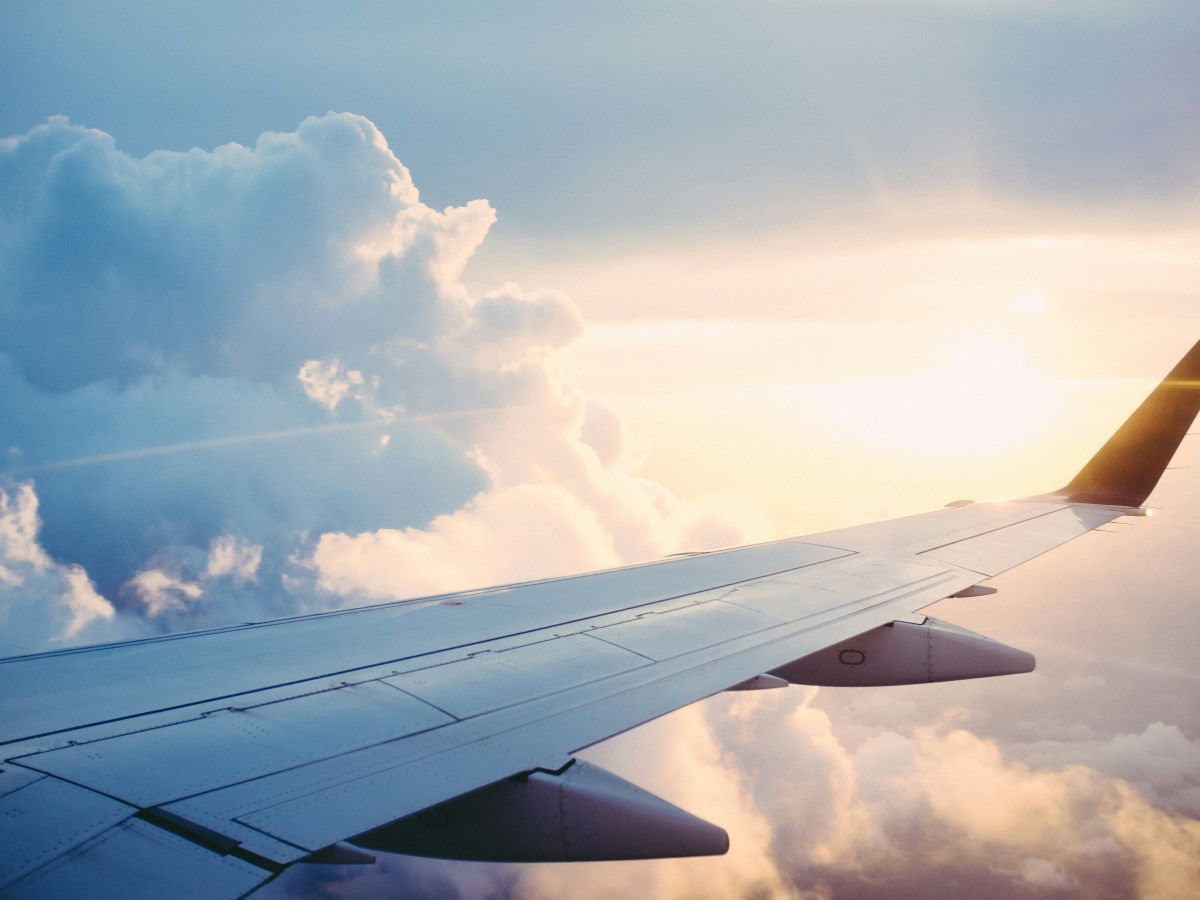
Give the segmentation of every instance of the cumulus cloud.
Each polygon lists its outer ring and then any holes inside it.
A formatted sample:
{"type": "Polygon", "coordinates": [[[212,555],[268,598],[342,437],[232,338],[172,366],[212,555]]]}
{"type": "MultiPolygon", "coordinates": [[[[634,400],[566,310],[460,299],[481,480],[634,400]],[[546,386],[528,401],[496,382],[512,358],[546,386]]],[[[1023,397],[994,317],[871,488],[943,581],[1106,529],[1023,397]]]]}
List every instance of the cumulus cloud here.
{"type": "Polygon", "coordinates": [[[156,568],[151,568],[138,573],[130,580],[127,586],[130,590],[145,606],[150,617],[157,617],[170,610],[185,611],[190,603],[199,599],[203,591],[198,583],[187,581],[178,575],[156,568]]]}
{"type": "Polygon", "coordinates": [[[132,623],[116,622],[114,606],[98,593],[84,569],[77,565],[56,563],[38,543],[40,524],[37,498],[31,484],[7,484],[0,481],[0,655],[12,655],[76,643],[136,635],[138,628],[132,623]]]}
{"type": "Polygon", "coordinates": [[[560,485],[519,485],[481,495],[459,511],[438,517],[424,529],[382,529],[353,536],[335,533],[322,535],[311,557],[320,588],[342,596],[395,597],[416,596],[488,584],[507,583],[531,577],[530,559],[542,559],[545,578],[616,565],[621,561],[613,549],[610,535],[600,524],[592,511],[560,485]]]}
{"type": "MultiPolygon", "coordinates": [[[[497,896],[539,900],[567,895],[594,898],[623,896],[634,883],[641,894],[658,898],[755,898],[926,897],[939,893],[976,897],[1136,897],[1169,900],[1191,897],[1200,878],[1200,821],[1156,807],[1125,781],[1074,761],[1034,767],[1012,759],[1000,744],[965,731],[950,714],[937,722],[914,722],[902,730],[882,729],[851,746],[836,734],[828,714],[812,705],[818,689],[796,687],[785,692],[726,696],[683,710],[584,752],[589,759],[728,829],[732,845],[728,857],[610,864],[499,866],[388,856],[372,869],[300,866],[266,891],[276,896],[384,897],[402,885],[414,895],[480,900],[497,896]]],[[[1110,746],[1120,753],[1122,738],[1110,746]]]]}
{"type": "MultiPolygon", "coordinates": [[[[10,564],[23,564],[36,569],[45,568],[49,563],[49,559],[37,542],[37,533],[40,525],[37,513],[37,499],[30,485],[25,484],[12,491],[6,491],[0,495],[0,551],[10,564]]],[[[20,577],[5,568],[4,580],[12,584],[20,577]]]]}
{"type": "Polygon", "coordinates": [[[306,361],[300,368],[297,376],[309,398],[332,412],[350,394],[361,400],[364,381],[362,373],[357,370],[343,371],[338,359],[326,360],[315,359],[306,361]]]}
{"type": "MultiPolygon", "coordinates": [[[[827,714],[810,703],[817,692],[810,688],[805,694],[723,698],[709,707],[732,767],[745,772],[757,804],[773,827],[772,860],[797,892],[821,896],[929,896],[931,885],[951,885],[960,896],[1105,896],[1186,897],[1200,881],[1200,821],[1158,808],[1125,781],[1074,761],[1035,768],[1013,759],[998,742],[982,738],[957,725],[953,713],[937,723],[912,722],[903,730],[881,729],[851,747],[838,738],[827,714]]],[[[1105,751],[1121,753],[1126,739],[1116,738],[1105,751]]]]}
{"type": "Polygon", "coordinates": [[[1042,767],[1082,762],[1101,772],[1122,779],[1155,806],[1200,819],[1200,741],[1191,740],[1178,725],[1152,721],[1140,733],[1120,733],[1107,738],[1077,741],[1041,740],[1021,748],[1022,759],[1042,767]]]}
{"type": "Polygon", "coordinates": [[[331,114],[308,119],[292,134],[264,133],[255,144],[129,157],[111,136],[57,118],[0,144],[0,405],[7,470],[41,504],[36,553],[81,568],[114,615],[170,629],[292,613],[345,603],[565,572],[770,535],[772,525],[753,511],[708,500],[694,505],[629,472],[619,417],[563,379],[554,355],[584,333],[581,313],[566,295],[508,285],[471,297],[459,277],[496,217],[485,200],[437,211],[422,203],[412,179],[373,124],[359,116],[331,114]]]}
{"type": "Polygon", "coordinates": [[[233,535],[226,534],[214,539],[210,547],[207,566],[204,574],[209,578],[231,577],[240,581],[256,581],[258,568],[262,557],[262,547],[248,542],[241,541],[233,535]]]}

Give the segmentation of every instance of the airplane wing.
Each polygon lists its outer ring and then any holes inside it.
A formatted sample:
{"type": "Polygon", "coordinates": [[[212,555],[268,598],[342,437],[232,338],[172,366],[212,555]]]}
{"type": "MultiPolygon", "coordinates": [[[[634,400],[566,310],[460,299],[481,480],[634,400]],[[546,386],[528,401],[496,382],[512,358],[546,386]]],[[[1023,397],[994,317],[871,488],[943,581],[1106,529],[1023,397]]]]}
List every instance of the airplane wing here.
{"type": "Polygon", "coordinates": [[[724,853],[726,832],[573,755],[581,749],[720,691],[802,684],[881,685],[957,679],[1031,671],[1031,655],[918,613],[944,597],[991,592],[981,582],[1123,515],[1137,515],[1200,408],[1200,348],[1198,343],[1073,480],[1060,491],[1016,501],[970,504],[897,520],[583,575],[335,612],[0,660],[0,895],[16,897],[244,896],[295,862],[370,862],[372,849],[472,859],[525,860],[620,859],[724,853]]]}

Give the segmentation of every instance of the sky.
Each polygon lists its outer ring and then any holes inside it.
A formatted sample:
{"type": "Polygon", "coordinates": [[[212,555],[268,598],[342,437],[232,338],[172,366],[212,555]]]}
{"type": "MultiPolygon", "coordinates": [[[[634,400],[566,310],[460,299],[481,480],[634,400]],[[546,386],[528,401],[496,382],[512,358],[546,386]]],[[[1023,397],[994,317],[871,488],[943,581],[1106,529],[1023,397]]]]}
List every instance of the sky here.
{"type": "MultiPolygon", "coordinates": [[[[277,616],[601,567],[929,510],[955,500],[1023,496],[1059,488],[1200,334],[1200,101],[1200,12],[1194,4],[932,0],[586,3],[211,3],[187,8],[131,2],[114,9],[55,1],[0,4],[0,648],[10,653],[277,616]]],[[[652,897],[1190,897],[1200,888],[1200,728],[1192,556],[1200,521],[1196,446],[1188,440],[1150,502],[1157,514],[1090,535],[995,580],[997,596],[941,602],[931,613],[1037,654],[1033,675],[913,688],[806,689],[718,696],[587,751],[586,757],[730,830],[734,849],[720,859],[570,866],[511,866],[390,858],[374,868],[295,867],[260,896],[521,898],[622,896],[633,879],[652,897]]]]}

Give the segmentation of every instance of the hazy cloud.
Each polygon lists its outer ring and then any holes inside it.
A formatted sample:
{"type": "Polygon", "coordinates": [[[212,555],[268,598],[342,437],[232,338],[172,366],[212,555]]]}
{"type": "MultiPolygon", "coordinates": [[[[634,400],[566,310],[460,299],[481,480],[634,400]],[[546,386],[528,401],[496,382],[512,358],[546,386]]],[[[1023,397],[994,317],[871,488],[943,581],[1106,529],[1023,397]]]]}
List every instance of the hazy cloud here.
{"type": "Polygon", "coordinates": [[[262,546],[240,541],[233,535],[225,534],[214,539],[210,546],[207,568],[204,573],[208,578],[230,577],[240,581],[255,581],[262,556],[262,546]]]}

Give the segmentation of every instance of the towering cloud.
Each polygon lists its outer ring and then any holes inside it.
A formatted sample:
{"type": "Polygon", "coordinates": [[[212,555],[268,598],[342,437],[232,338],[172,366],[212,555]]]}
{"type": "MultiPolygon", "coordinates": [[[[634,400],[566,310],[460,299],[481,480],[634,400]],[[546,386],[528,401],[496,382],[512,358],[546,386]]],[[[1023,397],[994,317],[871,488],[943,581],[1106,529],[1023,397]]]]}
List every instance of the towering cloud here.
{"type": "MultiPolygon", "coordinates": [[[[5,630],[5,650],[35,649],[45,637],[82,641],[115,617],[136,630],[232,621],[539,574],[549,558],[562,572],[732,541],[769,529],[760,516],[680,503],[662,488],[623,470],[619,421],[562,379],[553,354],[583,333],[581,317],[568,297],[507,284],[476,298],[468,295],[459,275],[496,217],[484,200],[438,211],[422,204],[410,177],[375,127],[362,117],[332,114],[307,120],[292,134],[264,134],[256,144],[131,158],[107,135],[56,119],[0,144],[0,429],[6,509],[20,510],[22,545],[35,548],[42,574],[59,566],[82,586],[25,605],[66,626],[5,630]]],[[[9,541],[6,584],[28,551],[9,541]]]]}

